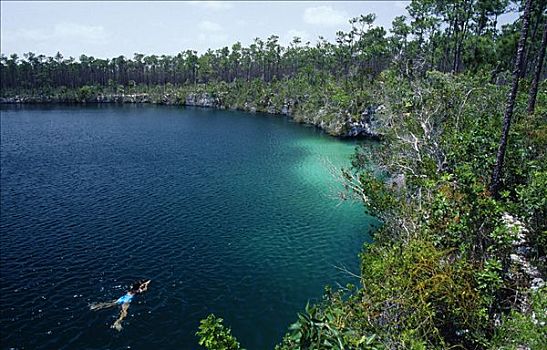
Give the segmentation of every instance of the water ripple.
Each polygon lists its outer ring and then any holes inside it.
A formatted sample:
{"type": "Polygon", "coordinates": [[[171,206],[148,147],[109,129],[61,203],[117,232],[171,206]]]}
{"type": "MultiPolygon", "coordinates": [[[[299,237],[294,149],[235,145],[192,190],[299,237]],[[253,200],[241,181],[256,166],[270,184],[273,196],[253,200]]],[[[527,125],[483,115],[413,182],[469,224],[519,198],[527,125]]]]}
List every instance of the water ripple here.
{"type": "Polygon", "coordinates": [[[278,118],[255,116],[235,112],[153,106],[41,107],[1,107],[1,137],[0,304],[1,348],[83,349],[130,348],[194,349],[197,345],[195,334],[200,319],[212,312],[222,316],[248,349],[272,348],[308,300],[320,298],[324,285],[351,281],[332,265],[342,265],[358,270],[357,254],[367,234],[370,222],[358,207],[342,206],[327,197],[334,182],[321,160],[322,155],[342,165],[354,147],[278,118]],[[109,329],[119,310],[89,311],[89,303],[117,299],[133,280],[152,277],[150,291],[134,299],[122,333],[109,329]]]}

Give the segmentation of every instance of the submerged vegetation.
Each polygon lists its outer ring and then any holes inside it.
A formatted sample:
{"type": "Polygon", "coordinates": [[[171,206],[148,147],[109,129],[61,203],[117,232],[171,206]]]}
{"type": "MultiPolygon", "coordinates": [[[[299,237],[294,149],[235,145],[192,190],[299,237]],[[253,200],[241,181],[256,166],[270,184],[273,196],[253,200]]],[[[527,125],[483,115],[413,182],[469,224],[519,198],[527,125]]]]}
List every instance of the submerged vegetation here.
{"type": "MultiPolygon", "coordinates": [[[[244,48],[240,43],[200,55],[190,50],[173,57],[136,54],[133,60],[120,56],[109,61],[81,55],[79,61],[59,55],[49,58],[28,53],[22,61],[15,55],[1,59],[2,96],[7,101],[96,101],[178,103],[288,114],[297,120],[315,124],[336,135],[383,135],[377,147],[360,146],[355,152],[352,168],[343,170],[347,197],[363,201],[366,209],[384,223],[361,255],[360,286],[338,291],[327,289],[322,303],[305,308],[276,349],[428,349],[432,348],[507,349],[546,349],[547,289],[544,285],[547,239],[547,172],[545,152],[547,141],[547,88],[544,58],[547,39],[546,0],[530,0],[510,4],[507,0],[413,1],[408,6],[409,17],[396,17],[389,35],[384,29],[373,25],[374,14],[351,19],[352,31],[337,33],[336,44],[321,39],[314,45],[295,39],[287,48],[279,45],[277,35],[244,48]],[[499,27],[498,17],[514,8],[522,12],[516,22],[499,27]]],[[[210,349],[241,349],[241,345],[219,319],[211,315],[202,321],[198,333],[200,344],[210,349]]]]}

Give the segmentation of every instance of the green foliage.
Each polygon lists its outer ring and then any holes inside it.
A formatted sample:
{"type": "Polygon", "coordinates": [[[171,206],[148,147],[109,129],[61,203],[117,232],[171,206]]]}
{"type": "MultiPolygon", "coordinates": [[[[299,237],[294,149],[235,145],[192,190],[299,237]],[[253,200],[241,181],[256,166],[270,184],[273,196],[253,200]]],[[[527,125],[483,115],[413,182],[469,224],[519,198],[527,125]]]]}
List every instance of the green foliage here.
{"type": "MultiPolygon", "coordinates": [[[[357,187],[369,210],[382,219],[384,225],[375,235],[375,241],[362,255],[362,290],[358,292],[359,304],[351,304],[368,332],[375,334],[382,343],[394,348],[446,348],[454,346],[469,348],[487,348],[496,342],[493,331],[500,337],[495,321],[499,316],[517,308],[516,300],[530,288],[529,279],[523,278],[512,258],[525,230],[525,242],[532,247],[528,257],[544,273],[545,242],[546,174],[544,119],[536,114],[524,117],[520,114],[512,130],[503,190],[499,199],[494,199],[487,190],[498,142],[506,89],[489,84],[487,76],[448,75],[430,71],[423,79],[415,79],[409,83],[403,78],[388,71],[379,76],[376,98],[386,107],[378,116],[383,126],[384,141],[376,147],[362,146],[353,159],[354,170],[345,172],[351,191],[357,187]],[[515,214],[522,223],[509,225],[502,218],[507,213],[515,214]]],[[[510,336],[525,344],[526,338],[536,345],[538,329],[531,326],[529,313],[520,316],[513,311],[512,321],[504,329],[523,327],[524,337],[510,336]]],[[[526,101],[522,96],[517,101],[523,107],[526,101]]]]}
{"type": "Polygon", "coordinates": [[[547,348],[547,288],[544,287],[532,293],[531,298],[531,310],[525,313],[513,311],[502,320],[502,324],[495,332],[491,345],[491,349],[516,350],[526,347],[533,350],[538,350],[547,348]]]}
{"type": "Polygon", "coordinates": [[[211,313],[207,318],[200,321],[199,331],[195,332],[199,339],[199,345],[203,346],[209,350],[245,350],[240,345],[236,338],[231,334],[231,330],[223,325],[223,318],[218,318],[211,313]]]}
{"type": "Polygon", "coordinates": [[[530,175],[529,183],[525,185],[519,185],[516,190],[519,205],[515,208],[526,221],[532,229],[529,235],[529,240],[536,248],[539,256],[545,256],[547,247],[547,170],[541,170],[537,171],[533,171],[530,175]]]}
{"type": "Polygon", "coordinates": [[[355,323],[355,313],[357,310],[354,305],[355,299],[349,300],[345,300],[342,291],[333,292],[327,287],[326,292],[323,302],[314,306],[306,305],[305,312],[298,315],[298,320],[289,327],[289,332],[285,337],[282,343],[275,348],[278,350],[301,349],[361,349],[365,350],[370,349],[383,349],[382,344],[378,340],[376,335],[365,330],[362,324],[355,323]]]}
{"type": "Polygon", "coordinates": [[[493,304],[495,301],[495,297],[498,292],[503,285],[502,270],[502,265],[500,261],[490,259],[486,261],[482,270],[476,271],[475,276],[477,283],[477,289],[481,294],[485,303],[490,310],[493,306],[493,304]]]}
{"type": "Polygon", "coordinates": [[[472,265],[452,251],[439,249],[429,242],[417,239],[413,239],[405,244],[399,244],[388,247],[372,246],[361,255],[363,287],[361,294],[361,306],[373,328],[384,341],[395,344],[402,343],[423,343],[428,347],[445,347],[467,341],[466,334],[459,336],[464,330],[477,329],[483,321],[481,313],[481,301],[475,289],[472,265]]]}
{"type": "MultiPolygon", "coordinates": [[[[178,87],[187,85],[246,82],[257,79],[268,83],[301,77],[311,86],[326,86],[333,77],[351,97],[354,91],[365,90],[386,68],[393,68],[399,75],[409,78],[423,75],[428,71],[458,72],[466,70],[473,73],[488,72],[493,81],[510,69],[519,33],[520,21],[498,28],[498,17],[512,9],[507,0],[486,1],[478,0],[448,2],[424,0],[413,0],[407,8],[408,14],[394,19],[390,37],[383,27],[374,25],[376,14],[367,14],[349,19],[350,30],[336,32],[336,42],[331,43],[320,37],[314,42],[302,43],[301,38],[296,38],[287,46],[280,45],[278,36],[272,35],[265,39],[256,38],[247,48],[238,41],[229,47],[211,48],[200,54],[192,50],[185,50],[175,55],[147,55],[135,53],[133,58],[121,56],[105,59],[82,55],[77,59],[58,53],[52,57],[29,52],[20,57],[16,54],[0,56],[0,83],[2,90],[13,89],[19,94],[26,89],[38,89],[43,91],[47,88],[97,86],[115,91],[117,86],[127,87],[127,93],[133,93],[138,86],[145,85],[150,87],[171,84],[178,87]]],[[[526,71],[529,76],[536,64],[541,38],[541,30],[532,30],[526,71]]],[[[531,28],[541,28],[542,1],[537,1],[533,9],[531,28]]],[[[348,101],[343,93],[334,98],[344,105],[348,101]]]]}
{"type": "Polygon", "coordinates": [[[96,94],[96,90],[94,87],[90,86],[82,86],[77,92],[77,99],[81,102],[86,102],[91,100],[96,94]]]}

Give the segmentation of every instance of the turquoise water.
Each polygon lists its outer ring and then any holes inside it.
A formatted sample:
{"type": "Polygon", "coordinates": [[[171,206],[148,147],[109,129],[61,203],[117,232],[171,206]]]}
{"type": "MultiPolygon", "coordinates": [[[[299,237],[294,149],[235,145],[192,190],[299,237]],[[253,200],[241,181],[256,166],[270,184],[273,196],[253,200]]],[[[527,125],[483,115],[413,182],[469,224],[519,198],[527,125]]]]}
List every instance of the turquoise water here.
{"type": "Polygon", "coordinates": [[[336,197],[337,183],[329,168],[347,166],[355,145],[325,135],[314,129],[295,124],[284,118],[206,109],[144,105],[102,106],[53,106],[1,107],[1,154],[0,319],[2,348],[95,349],[113,348],[152,349],[197,349],[196,331],[200,320],[210,313],[222,316],[246,349],[272,349],[308,301],[320,300],[324,286],[359,282],[335,267],[358,271],[358,253],[368,237],[372,222],[359,204],[341,203],[336,197]],[[89,303],[114,299],[124,294],[127,285],[138,278],[152,278],[149,292],[134,299],[122,332],[109,329],[119,310],[89,311],[89,303]]]}

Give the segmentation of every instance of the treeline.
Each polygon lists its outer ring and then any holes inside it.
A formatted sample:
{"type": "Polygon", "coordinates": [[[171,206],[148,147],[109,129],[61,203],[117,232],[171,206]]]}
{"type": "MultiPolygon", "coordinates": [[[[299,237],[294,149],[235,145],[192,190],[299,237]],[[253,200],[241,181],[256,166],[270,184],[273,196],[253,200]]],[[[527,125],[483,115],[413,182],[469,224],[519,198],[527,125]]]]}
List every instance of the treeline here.
{"type": "MultiPolygon", "coordinates": [[[[493,79],[510,69],[521,26],[520,21],[500,27],[497,19],[504,14],[519,10],[520,2],[513,3],[508,0],[465,0],[447,1],[417,0],[408,5],[409,16],[395,17],[389,34],[384,28],[374,26],[375,14],[363,15],[350,20],[352,28],[349,32],[337,31],[335,44],[320,37],[316,43],[304,43],[296,36],[288,46],[281,46],[278,36],[273,35],[265,40],[257,38],[247,48],[238,42],[233,45],[199,54],[190,49],[173,56],[135,54],[132,59],[122,56],[106,59],[83,55],[76,59],[72,57],[66,58],[59,52],[53,57],[28,52],[21,58],[14,54],[0,57],[1,89],[38,89],[92,85],[104,87],[146,85],[180,85],[216,82],[248,81],[258,79],[268,82],[304,75],[313,83],[324,81],[326,75],[342,81],[353,81],[361,86],[390,66],[408,76],[419,75],[431,70],[454,72],[488,70],[493,79]]],[[[532,76],[539,55],[546,0],[536,0],[531,11],[530,26],[522,72],[522,76],[532,76]]]]}

